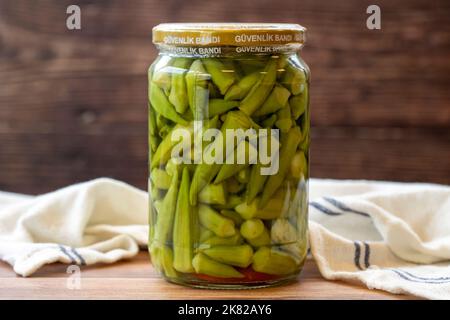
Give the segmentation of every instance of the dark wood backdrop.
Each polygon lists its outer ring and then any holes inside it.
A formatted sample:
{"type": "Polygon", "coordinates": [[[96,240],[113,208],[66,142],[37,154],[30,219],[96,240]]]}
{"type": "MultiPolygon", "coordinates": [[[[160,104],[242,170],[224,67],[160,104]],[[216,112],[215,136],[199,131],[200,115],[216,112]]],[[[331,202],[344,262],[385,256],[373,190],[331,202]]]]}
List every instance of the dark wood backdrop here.
{"type": "Polygon", "coordinates": [[[339,1],[329,0],[222,0],[218,1],[184,0],[147,1],[143,0],[0,0],[0,190],[30,193],[41,193],[72,183],[102,176],[117,178],[142,188],[146,187],[146,127],[146,69],[157,54],[151,42],[151,28],[158,23],[184,21],[290,22],[299,23],[308,28],[308,40],[302,54],[312,69],[311,109],[313,126],[311,170],[313,177],[375,179],[450,183],[450,2],[446,0],[380,0],[374,1],[356,0],[339,1]],[[68,31],[65,25],[66,7],[71,4],[79,4],[82,11],[82,31],[68,31]],[[382,10],[382,30],[369,31],[365,26],[367,6],[375,1],[382,10]]]}

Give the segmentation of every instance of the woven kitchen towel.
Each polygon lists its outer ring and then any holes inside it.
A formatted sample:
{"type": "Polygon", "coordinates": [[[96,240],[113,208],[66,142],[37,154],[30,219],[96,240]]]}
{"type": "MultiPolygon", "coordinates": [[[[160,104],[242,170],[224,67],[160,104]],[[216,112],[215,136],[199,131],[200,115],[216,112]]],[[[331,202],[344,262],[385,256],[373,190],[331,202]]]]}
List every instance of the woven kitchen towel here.
{"type": "Polygon", "coordinates": [[[45,264],[56,262],[71,264],[88,265],[98,263],[110,263],[123,259],[132,257],[138,253],[140,246],[145,246],[147,239],[147,193],[121,182],[104,178],[74,185],[46,194],[34,197],[10,194],[0,192],[0,259],[12,265],[16,273],[23,276],[28,276],[32,274],[45,264]]]}
{"type": "MultiPolygon", "coordinates": [[[[409,293],[417,296],[434,299],[450,299],[450,187],[425,184],[411,184],[357,181],[343,181],[310,179],[310,236],[311,250],[323,276],[328,279],[338,279],[366,284],[369,288],[375,288],[397,293],[409,293]]],[[[0,259],[10,263],[18,275],[29,276],[45,264],[56,262],[79,264],[110,263],[136,255],[140,247],[144,247],[147,240],[147,193],[118,181],[102,178],[61,189],[51,193],[35,197],[4,193],[0,193],[0,259]]]]}
{"type": "Polygon", "coordinates": [[[310,191],[310,241],[312,254],[318,265],[321,273],[326,279],[339,279],[347,281],[364,283],[367,287],[384,290],[394,293],[406,293],[430,299],[450,299],[450,187],[436,185],[354,181],[316,180],[312,179],[310,191]]]}

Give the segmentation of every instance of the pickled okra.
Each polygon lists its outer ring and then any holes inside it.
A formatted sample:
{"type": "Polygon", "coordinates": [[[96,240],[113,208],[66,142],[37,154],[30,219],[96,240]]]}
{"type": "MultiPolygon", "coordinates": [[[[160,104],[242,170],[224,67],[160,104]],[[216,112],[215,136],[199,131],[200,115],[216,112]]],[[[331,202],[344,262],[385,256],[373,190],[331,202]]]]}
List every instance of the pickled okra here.
{"type": "Polygon", "coordinates": [[[219,89],[221,94],[224,95],[227,91],[230,86],[234,83],[235,79],[233,74],[229,72],[224,72],[226,69],[225,64],[221,61],[217,59],[213,58],[208,58],[204,60],[204,64],[207,70],[211,76],[213,82],[219,89]]]}
{"type": "Polygon", "coordinates": [[[155,84],[151,82],[151,86],[149,92],[149,99],[152,106],[155,110],[157,112],[166,118],[174,122],[179,123],[183,125],[187,125],[187,121],[178,114],[174,106],[170,102],[168,98],[165,94],[164,91],[155,84]]]}
{"type": "Polygon", "coordinates": [[[299,57],[288,50],[284,53],[276,53],[204,56],[179,54],[175,52],[161,54],[149,71],[148,116],[150,220],[149,249],[154,267],[170,280],[178,283],[206,286],[212,283],[232,285],[264,285],[291,278],[299,272],[306,256],[307,244],[306,234],[308,201],[306,192],[309,161],[309,69],[299,57]],[[244,132],[241,138],[226,136],[230,130],[244,132]],[[276,169],[270,173],[266,169],[272,167],[276,169]],[[204,159],[214,159],[213,164],[204,159]]]}
{"type": "Polygon", "coordinates": [[[245,276],[240,273],[235,269],[233,267],[223,263],[221,263],[208,257],[202,253],[198,253],[193,260],[193,265],[197,273],[205,274],[207,275],[226,278],[241,278],[245,276]]]}
{"type": "Polygon", "coordinates": [[[217,236],[222,237],[227,237],[232,236],[236,233],[233,220],[226,218],[218,213],[213,209],[206,205],[200,204],[198,208],[199,219],[202,226],[214,232],[217,236]]]}
{"type": "MultiPolygon", "coordinates": [[[[220,170],[222,165],[219,163],[208,164],[204,162],[197,165],[191,185],[190,194],[190,200],[192,205],[196,205],[198,192],[214,179],[220,170]]],[[[246,114],[240,111],[232,111],[228,112],[225,120],[220,130],[222,136],[226,136],[226,130],[243,129],[244,130],[256,125],[246,114]]],[[[222,153],[222,161],[223,163],[226,156],[227,143],[233,143],[233,141],[225,141],[225,143],[220,139],[216,139],[207,146],[206,149],[212,149],[222,153]]]]}
{"type": "Polygon", "coordinates": [[[184,167],[182,174],[179,193],[176,206],[175,217],[173,232],[173,250],[174,260],[173,265],[176,270],[180,272],[193,272],[192,261],[193,257],[194,231],[191,229],[194,227],[192,215],[192,209],[189,202],[189,183],[190,181],[188,169],[184,167]]]}
{"type": "Polygon", "coordinates": [[[207,111],[208,95],[208,82],[209,76],[203,66],[201,60],[197,59],[191,64],[190,68],[187,72],[185,77],[186,87],[186,91],[188,99],[188,104],[191,110],[193,117],[197,119],[203,119],[206,111],[207,111]]]}
{"type": "Polygon", "coordinates": [[[225,187],[223,183],[218,183],[220,184],[210,184],[204,187],[200,192],[198,196],[198,198],[199,202],[203,203],[214,204],[225,205],[226,203],[226,192],[225,187]]]}
{"type": "Polygon", "coordinates": [[[245,268],[249,266],[252,262],[253,250],[251,246],[244,244],[245,245],[229,246],[217,246],[201,251],[206,255],[216,261],[229,265],[245,268]]]}
{"type": "Polygon", "coordinates": [[[221,237],[214,235],[214,234],[205,240],[201,242],[199,248],[207,248],[214,247],[220,245],[237,245],[242,243],[242,237],[238,231],[236,231],[234,235],[229,237],[221,237]]]}
{"type": "Polygon", "coordinates": [[[191,60],[187,58],[181,58],[179,59],[175,59],[172,70],[176,70],[172,73],[171,80],[171,87],[169,97],[169,101],[174,105],[175,109],[179,114],[183,114],[188,107],[189,106],[188,95],[186,86],[185,75],[191,63],[191,60]]]}
{"type": "Polygon", "coordinates": [[[271,240],[270,235],[264,224],[262,220],[256,219],[251,219],[245,221],[241,226],[240,231],[242,235],[248,242],[250,244],[254,247],[266,246],[270,244],[271,240]]]}
{"type": "Polygon", "coordinates": [[[253,261],[252,266],[255,271],[270,274],[277,275],[290,274],[296,271],[299,267],[299,266],[295,259],[289,254],[285,252],[267,247],[262,247],[253,255],[253,261]]]}
{"type": "Polygon", "coordinates": [[[268,63],[263,72],[262,71],[258,80],[249,92],[241,102],[240,105],[240,109],[248,115],[250,115],[257,110],[256,109],[262,105],[270,93],[275,83],[276,75],[276,60],[272,58],[268,63]]]}

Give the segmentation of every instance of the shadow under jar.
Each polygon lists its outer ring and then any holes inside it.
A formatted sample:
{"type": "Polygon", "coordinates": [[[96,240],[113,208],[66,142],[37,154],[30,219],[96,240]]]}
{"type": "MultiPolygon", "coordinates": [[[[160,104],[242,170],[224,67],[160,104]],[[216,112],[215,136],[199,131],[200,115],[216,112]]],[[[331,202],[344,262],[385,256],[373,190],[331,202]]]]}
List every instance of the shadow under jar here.
{"type": "Polygon", "coordinates": [[[189,286],[207,288],[244,288],[273,286],[295,279],[302,269],[307,251],[308,180],[309,156],[309,69],[298,53],[304,43],[305,29],[299,25],[285,24],[219,24],[160,24],[153,29],[153,41],[159,50],[159,55],[149,69],[149,206],[149,249],[154,267],[170,282],[189,286]]]}

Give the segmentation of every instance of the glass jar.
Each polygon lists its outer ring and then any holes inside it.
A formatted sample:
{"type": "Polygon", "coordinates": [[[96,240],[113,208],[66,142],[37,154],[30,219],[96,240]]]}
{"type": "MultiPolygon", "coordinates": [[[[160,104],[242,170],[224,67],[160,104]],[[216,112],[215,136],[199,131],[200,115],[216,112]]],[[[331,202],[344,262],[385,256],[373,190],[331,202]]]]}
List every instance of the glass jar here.
{"type": "Polygon", "coordinates": [[[283,24],[220,24],[162,24],[153,28],[153,41],[159,49],[159,55],[149,69],[149,193],[150,197],[149,230],[149,249],[153,265],[168,281],[189,286],[208,288],[242,288],[272,286],[295,279],[303,266],[307,252],[307,239],[309,136],[309,69],[298,53],[304,42],[305,29],[299,25],[283,24]]]}

